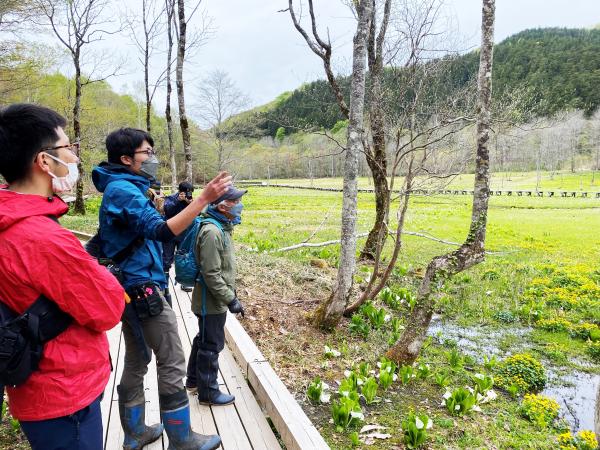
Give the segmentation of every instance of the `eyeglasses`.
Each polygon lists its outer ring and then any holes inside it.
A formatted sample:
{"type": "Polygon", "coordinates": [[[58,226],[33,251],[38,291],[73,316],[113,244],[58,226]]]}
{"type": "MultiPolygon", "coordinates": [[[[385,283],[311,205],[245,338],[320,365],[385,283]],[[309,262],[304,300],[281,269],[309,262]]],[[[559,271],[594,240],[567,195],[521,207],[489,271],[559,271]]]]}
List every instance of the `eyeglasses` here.
{"type": "Polygon", "coordinates": [[[64,145],[59,146],[42,148],[41,151],[51,151],[58,150],[64,148],[68,150],[76,156],[78,156],[79,155],[80,143],[81,142],[77,141],[76,142],[64,145]]]}
{"type": "Polygon", "coordinates": [[[143,153],[147,154],[150,157],[154,156],[157,154],[155,150],[151,148],[149,148],[147,149],[133,152],[135,153],[133,154],[143,153]]]}

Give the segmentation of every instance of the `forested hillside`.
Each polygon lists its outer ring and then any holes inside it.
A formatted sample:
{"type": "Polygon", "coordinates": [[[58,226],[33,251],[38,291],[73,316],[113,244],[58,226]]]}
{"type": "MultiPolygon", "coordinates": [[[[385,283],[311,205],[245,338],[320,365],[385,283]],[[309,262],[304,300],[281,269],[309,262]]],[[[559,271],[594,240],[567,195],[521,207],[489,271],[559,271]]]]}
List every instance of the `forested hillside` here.
{"type": "MultiPolygon", "coordinates": [[[[582,110],[588,116],[594,113],[600,104],[600,29],[590,30],[549,28],[526,30],[508,38],[495,47],[495,62],[493,78],[495,99],[499,100],[512,95],[519,95],[518,107],[529,116],[551,116],[563,110],[582,110]]],[[[328,83],[323,79],[302,86],[290,93],[284,93],[273,102],[263,107],[248,111],[233,119],[238,125],[241,120],[245,125],[244,132],[247,136],[274,135],[281,126],[286,129],[286,135],[299,129],[322,128],[331,129],[338,121],[343,119],[328,83]]],[[[438,82],[443,83],[448,96],[461,89],[474,80],[477,74],[479,55],[477,49],[467,54],[446,58],[447,69],[440,73],[438,82]]],[[[400,100],[402,87],[398,83],[398,77],[391,76],[392,69],[387,68],[387,88],[400,100]]],[[[342,78],[339,83],[348,94],[348,79],[342,78]]]]}

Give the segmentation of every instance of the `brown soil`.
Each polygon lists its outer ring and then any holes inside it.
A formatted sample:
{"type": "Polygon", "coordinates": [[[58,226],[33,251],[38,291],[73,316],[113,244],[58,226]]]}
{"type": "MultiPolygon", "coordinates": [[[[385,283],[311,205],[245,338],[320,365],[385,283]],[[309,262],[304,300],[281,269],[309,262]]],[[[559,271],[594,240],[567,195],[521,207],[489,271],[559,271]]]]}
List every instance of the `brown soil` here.
{"type": "Polygon", "coordinates": [[[330,293],[330,287],[335,274],[335,270],[327,267],[315,267],[297,263],[284,258],[261,254],[240,251],[237,255],[238,269],[238,295],[244,304],[246,311],[246,317],[240,321],[247,331],[288,388],[295,392],[303,391],[306,386],[319,372],[319,362],[322,357],[324,344],[331,339],[331,335],[321,332],[310,323],[310,314],[330,293]]]}

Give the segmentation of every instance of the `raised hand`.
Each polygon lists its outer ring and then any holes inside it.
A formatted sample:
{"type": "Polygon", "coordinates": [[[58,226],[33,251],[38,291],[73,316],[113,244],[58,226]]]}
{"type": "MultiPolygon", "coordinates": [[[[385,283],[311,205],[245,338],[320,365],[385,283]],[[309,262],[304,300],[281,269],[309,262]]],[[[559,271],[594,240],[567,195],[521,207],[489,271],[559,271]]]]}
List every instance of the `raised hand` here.
{"type": "Polygon", "coordinates": [[[221,172],[205,186],[198,198],[199,201],[206,201],[207,203],[211,203],[222,195],[231,187],[232,183],[232,177],[226,172],[221,172]]]}

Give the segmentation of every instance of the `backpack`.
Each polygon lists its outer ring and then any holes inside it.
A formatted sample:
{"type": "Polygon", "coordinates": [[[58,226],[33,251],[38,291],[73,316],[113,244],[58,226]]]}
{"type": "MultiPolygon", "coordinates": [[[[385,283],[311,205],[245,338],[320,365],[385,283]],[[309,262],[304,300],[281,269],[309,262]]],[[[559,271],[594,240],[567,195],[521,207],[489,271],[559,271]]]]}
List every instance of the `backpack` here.
{"type": "Polygon", "coordinates": [[[53,302],[45,296],[41,295],[23,314],[19,315],[0,301],[0,384],[5,385],[17,386],[25,382],[34,370],[37,370],[42,354],[44,344],[62,333],[72,322],[72,317],[63,311],[53,302]]]}
{"type": "Polygon", "coordinates": [[[224,234],[222,226],[220,222],[210,217],[197,217],[187,230],[184,239],[179,245],[174,257],[175,271],[175,280],[183,287],[193,287],[198,278],[199,272],[195,251],[199,231],[204,223],[212,223],[224,234]]]}

